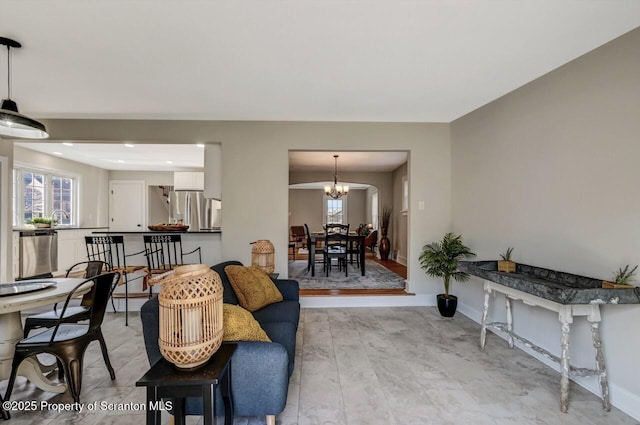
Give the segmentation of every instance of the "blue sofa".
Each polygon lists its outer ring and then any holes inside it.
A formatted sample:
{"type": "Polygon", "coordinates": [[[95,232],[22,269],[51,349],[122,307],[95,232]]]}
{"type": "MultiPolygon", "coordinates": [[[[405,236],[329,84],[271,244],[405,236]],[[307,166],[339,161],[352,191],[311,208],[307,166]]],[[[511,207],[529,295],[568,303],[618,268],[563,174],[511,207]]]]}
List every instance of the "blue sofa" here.
{"type": "MultiPolygon", "coordinates": [[[[275,423],[275,416],[283,411],[286,403],[289,379],[294,369],[296,334],[298,326],[300,310],[298,281],[290,280],[273,280],[283,296],[283,301],[269,305],[253,313],[255,318],[273,342],[240,341],[232,358],[231,371],[234,412],[236,416],[267,416],[267,424],[275,423]]],[[[159,329],[158,324],[159,310],[157,296],[145,302],[141,310],[141,318],[146,349],[150,365],[154,364],[162,358],[158,344],[159,329]]],[[[228,265],[243,265],[236,261],[229,261],[210,267],[220,275],[224,287],[223,296],[224,303],[238,304],[238,300],[224,269],[228,265]]],[[[203,415],[202,399],[188,398],[185,404],[186,415],[203,415]]],[[[221,415],[223,406],[220,390],[218,389],[216,404],[217,415],[221,415]]]]}

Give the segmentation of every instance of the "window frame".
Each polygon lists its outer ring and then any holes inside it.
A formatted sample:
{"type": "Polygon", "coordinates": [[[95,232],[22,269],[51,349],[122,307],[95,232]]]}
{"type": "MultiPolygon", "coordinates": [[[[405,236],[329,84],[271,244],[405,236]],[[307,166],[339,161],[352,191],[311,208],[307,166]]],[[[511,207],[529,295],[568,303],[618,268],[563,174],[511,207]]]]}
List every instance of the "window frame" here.
{"type": "Polygon", "coordinates": [[[347,210],[348,212],[347,205],[347,197],[349,196],[344,196],[340,198],[335,199],[323,193],[323,227],[330,222],[328,220],[329,201],[342,201],[342,218],[341,222],[336,224],[348,224],[347,210]]]}
{"type": "Polygon", "coordinates": [[[25,219],[25,198],[24,173],[42,174],[45,177],[44,184],[43,217],[51,217],[51,214],[55,211],[53,207],[54,197],[53,178],[71,179],[72,183],[71,188],[71,206],[70,223],[62,224],[58,224],[57,227],[66,226],[68,227],[77,226],[79,222],[79,198],[80,178],[79,174],[54,169],[50,169],[19,163],[14,163],[12,173],[13,194],[12,205],[12,225],[15,227],[20,227],[26,224],[25,219]]]}

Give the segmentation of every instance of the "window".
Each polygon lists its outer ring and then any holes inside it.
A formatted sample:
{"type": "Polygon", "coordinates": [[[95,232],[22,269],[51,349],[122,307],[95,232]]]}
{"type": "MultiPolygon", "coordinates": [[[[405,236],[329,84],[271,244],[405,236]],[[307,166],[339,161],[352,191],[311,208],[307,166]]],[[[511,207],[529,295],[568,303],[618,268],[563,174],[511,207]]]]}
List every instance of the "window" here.
{"type": "Polygon", "coordinates": [[[17,168],[12,171],[14,175],[13,226],[19,226],[25,223],[29,223],[35,217],[51,217],[54,212],[59,225],[69,225],[77,223],[75,210],[77,186],[77,178],[51,173],[23,168],[17,168]]]}
{"type": "Polygon", "coordinates": [[[326,196],[324,198],[324,208],[325,224],[347,224],[346,209],[346,198],[333,199],[333,198],[326,196]]]}
{"type": "Polygon", "coordinates": [[[372,194],[371,199],[371,214],[373,229],[378,229],[378,192],[376,192],[372,194]]]}

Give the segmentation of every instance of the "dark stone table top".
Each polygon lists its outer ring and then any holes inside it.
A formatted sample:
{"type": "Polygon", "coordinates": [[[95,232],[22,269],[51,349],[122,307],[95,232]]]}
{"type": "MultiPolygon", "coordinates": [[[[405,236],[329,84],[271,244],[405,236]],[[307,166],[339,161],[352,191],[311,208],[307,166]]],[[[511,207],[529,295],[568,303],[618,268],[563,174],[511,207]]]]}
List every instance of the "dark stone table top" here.
{"type": "Polygon", "coordinates": [[[633,304],[640,303],[640,287],[625,289],[616,289],[602,288],[602,280],[518,263],[517,264],[515,273],[497,272],[497,261],[461,261],[457,264],[459,270],[492,282],[562,304],[633,304]]]}

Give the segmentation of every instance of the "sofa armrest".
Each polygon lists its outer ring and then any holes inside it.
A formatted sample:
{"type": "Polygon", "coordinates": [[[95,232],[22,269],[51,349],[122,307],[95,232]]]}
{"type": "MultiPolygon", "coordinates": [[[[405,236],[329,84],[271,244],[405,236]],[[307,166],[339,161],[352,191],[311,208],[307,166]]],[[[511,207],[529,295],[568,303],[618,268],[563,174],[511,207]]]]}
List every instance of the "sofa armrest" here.
{"type": "Polygon", "coordinates": [[[278,289],[281,293],[284,300],[291,301],[299,301],[299,286],[298,282],[294,280],[284,279],[276,279],[274,281],[278,289]]]}
{"type": "Polygon", "coordinates": [[[145,347],[150,365],[153,365],[161,359],[162,357],[159,347],[158,339],[159,335],[159,305],[157,295],[146,301],[141,308],[141,318],[145,347]]]}

